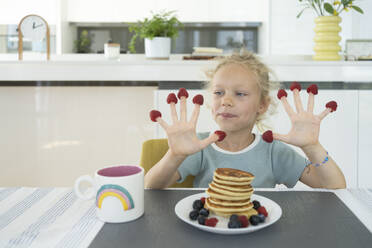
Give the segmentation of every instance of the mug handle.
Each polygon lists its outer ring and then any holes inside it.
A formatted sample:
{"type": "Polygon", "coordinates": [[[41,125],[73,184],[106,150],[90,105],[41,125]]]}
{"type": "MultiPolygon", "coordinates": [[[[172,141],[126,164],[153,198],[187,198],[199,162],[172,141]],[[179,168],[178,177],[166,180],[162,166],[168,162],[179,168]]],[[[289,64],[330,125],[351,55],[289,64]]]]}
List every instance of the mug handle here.
{"type": "Polygon", "coordinates": [[[84,200],[88,200],[93,198],[95,196],[94,185],[94,181],[92,177],[88,175],[83,175],[85,176],[81,176],[75,181],[74,190],[75,192],[78,197],[84,200]],[[89,182],[92,186],[85,191],[87,192],[82,193],[80,189],[80,184],[85,181],[89,182]]]}

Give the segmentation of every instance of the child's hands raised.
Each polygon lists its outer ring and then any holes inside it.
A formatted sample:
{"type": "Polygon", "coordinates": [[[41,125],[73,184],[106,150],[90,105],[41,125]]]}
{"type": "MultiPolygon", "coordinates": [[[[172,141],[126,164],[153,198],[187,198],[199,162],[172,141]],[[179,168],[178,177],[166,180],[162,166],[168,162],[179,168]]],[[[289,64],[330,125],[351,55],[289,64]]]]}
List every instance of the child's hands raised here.
{"type": "Polygon", "coordinates": [[[200,111],[200,106],[203,104],[204,100],[202,95],[197,95],[193,98],[193,102],[195,105],[192,115],[189,121],[187,119],[187,103],[188,93],[185,88],[181,88],[178,93],[178,99],[180,99],[180,116],[177,115],[176,105],[178,101],[176,96],[174,93],[168,94],[167,101],[170,106],[172,122],[173,122],[171,126],[161,118],[161,113],[155,109],[150,112],[150,119],[159,123],[167,134],[169,148],[173,155],[178,156],[187,156],[195,153],[203,149],[212,143],[223,140],[221,133],[218,133],[223,131],[216,131],[215,133],[211,133],[209,137],[200,141],[196,135],[196,126],[200,111]]]}
{"type": "Polygon", "coordinates": [[[309,146],[318,144],[319,140],[320,123],[327,115],[337,109],[337,103],[333,101],[326,103],[326,109],[318,115],[313,114],[314,102],[314,97],[318,92],[317,85],[313,84],[308,87],[307,92],[309,93],[307,109],[304,109],[299,95],[301,88],[300,84],[296,82],[293,82],[290,88],[293,93],[296,113],[287,101],[287,94],[285,90],[281,89],[278,92],[278,97],[282,103],[292,123],[292,128],[287,135],[274,133],[267,131],[262,136],[265,141],[271,142],[275,139],[303,148],[309,146]]]}

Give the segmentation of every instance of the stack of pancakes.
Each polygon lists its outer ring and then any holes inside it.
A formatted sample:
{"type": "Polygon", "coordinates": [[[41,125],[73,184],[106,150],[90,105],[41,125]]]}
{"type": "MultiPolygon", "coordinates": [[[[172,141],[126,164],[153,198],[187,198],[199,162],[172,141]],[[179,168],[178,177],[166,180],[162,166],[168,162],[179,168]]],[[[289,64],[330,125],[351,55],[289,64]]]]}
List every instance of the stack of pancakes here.
{"type": "Polygon", "coordinates": [[[233,214],[241,215],[245,215],[248,217],[257,213],[255,209],[253,209],[253,204],[250,199],[250,198],[253,193],[253,189],[251,183],[254,177],[251,173],[235,169],[227,168],[219,168],[215,170],[213,180],[209,185],[209,188],[205,191],[209,196],[205,202],[205,207],[217,215],[225,217],[228,217],[233,214]]]}

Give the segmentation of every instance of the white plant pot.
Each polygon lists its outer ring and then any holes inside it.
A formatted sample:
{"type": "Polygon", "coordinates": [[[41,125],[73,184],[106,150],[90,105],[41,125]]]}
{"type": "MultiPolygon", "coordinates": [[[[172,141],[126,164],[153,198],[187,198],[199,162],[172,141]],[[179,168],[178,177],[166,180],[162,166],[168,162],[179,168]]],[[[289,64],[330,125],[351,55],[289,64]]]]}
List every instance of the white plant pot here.
{"type": "Polygon", "coordinates": [[[170,55],[171,47],[171,38],[167,37],[154,37],[152,40],[147,38],[145,38],[145,54],[147,58],[154,59],[168,59],[170,55]]]}

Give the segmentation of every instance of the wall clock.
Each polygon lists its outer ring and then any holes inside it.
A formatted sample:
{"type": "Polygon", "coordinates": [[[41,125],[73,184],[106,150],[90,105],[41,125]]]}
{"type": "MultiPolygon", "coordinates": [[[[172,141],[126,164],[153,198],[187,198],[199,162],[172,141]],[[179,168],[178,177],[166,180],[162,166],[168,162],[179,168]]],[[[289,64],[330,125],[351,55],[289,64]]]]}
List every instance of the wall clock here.
{"type": "Polygon", "coordinates": [[[22,18],[18,26],[18,56],[19,60],[23,60],[23,39],[26,38],[32,41],[41,41],[46,40],[47,54],[47,60],[51,59],[50,58],[50,30],[48,24],[46,20],[40,16],[33,14],[26,16],[22,18]]]}

